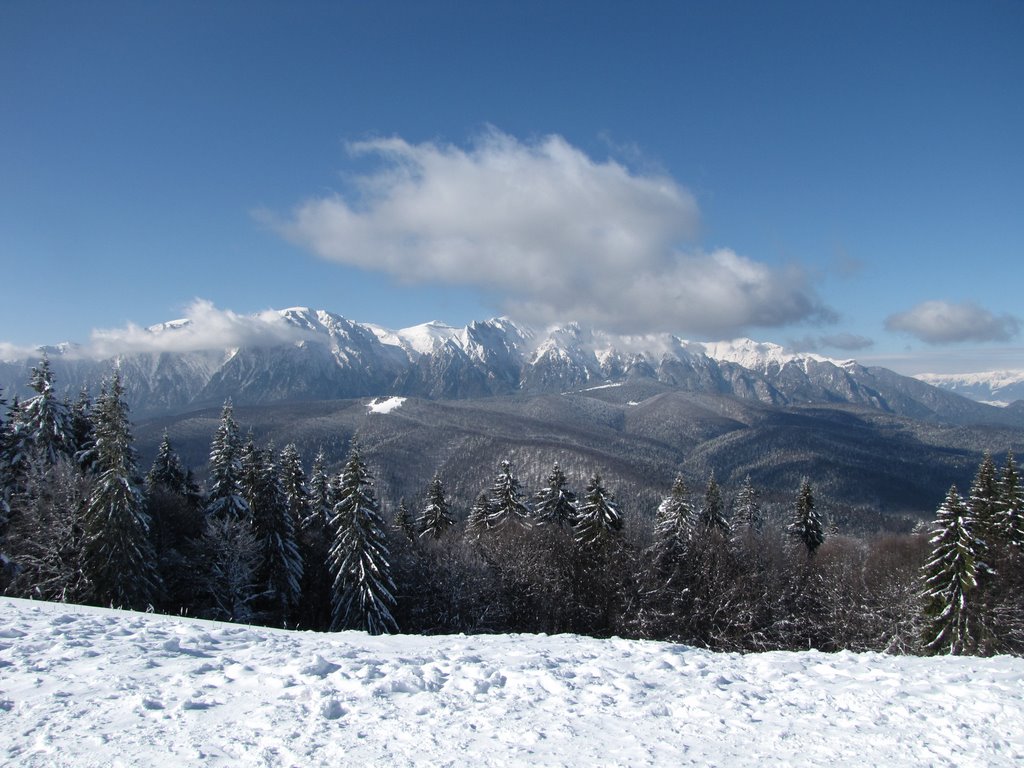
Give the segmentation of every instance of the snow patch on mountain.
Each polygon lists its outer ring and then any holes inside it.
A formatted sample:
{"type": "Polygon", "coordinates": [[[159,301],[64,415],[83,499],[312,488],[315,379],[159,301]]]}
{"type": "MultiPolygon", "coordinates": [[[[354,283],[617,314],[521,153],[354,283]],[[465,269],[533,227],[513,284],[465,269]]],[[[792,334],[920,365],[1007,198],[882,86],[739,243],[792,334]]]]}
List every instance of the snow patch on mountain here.
{"type": "Polygon", "coordinates": [[[388,414],[402,406],[406,399],[405,397],[391,397],[386,399],[376,398],[368,404],[368,409],[370,413],[383,414],[388,414]]]}

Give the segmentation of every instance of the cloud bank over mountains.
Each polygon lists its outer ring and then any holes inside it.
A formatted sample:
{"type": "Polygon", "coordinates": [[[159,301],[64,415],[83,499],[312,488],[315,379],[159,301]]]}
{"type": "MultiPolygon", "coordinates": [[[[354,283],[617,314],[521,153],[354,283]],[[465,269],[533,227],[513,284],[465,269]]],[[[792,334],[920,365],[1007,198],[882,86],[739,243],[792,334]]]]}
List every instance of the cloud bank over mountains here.
{"type": "Polygon", "coordinates": [[[907,333],[928,344],[936,345],[963,342],[1002,342],[1009,341],[1017,336],[1020,330],[1020,319],[1008,314],[997,315],[973,302],[967,302],[956,304],[944,301],[935,300],[921,303],[909,310],[891,315],[885,321],[886,330],[907,333]]]}
{"type": "Polygon", "coordinates": [[[798,265],[772,266],[722,248],[706,252],[692,246],[699,227],[699,210],[692,194],[668,176],[632,170],[612,160],[596,161],[555,134],[527,143],[492,129],[466,148],[430,143],[412,144],[398,137],[349,144],[350,153],[377,161],[376,169],[352,179],[352,194],[308,199],[285,218],[263,214],[285,237],[324,258],[355,267],[387,273],[400,280],[474,286],[494,297],[498,306],[511,316],[537,326],[573,320],[621,333],[677,332],[696,336],[733,337],[753,328],[835,320],[835,313],[819,299],[809,274],[798,265]]]}

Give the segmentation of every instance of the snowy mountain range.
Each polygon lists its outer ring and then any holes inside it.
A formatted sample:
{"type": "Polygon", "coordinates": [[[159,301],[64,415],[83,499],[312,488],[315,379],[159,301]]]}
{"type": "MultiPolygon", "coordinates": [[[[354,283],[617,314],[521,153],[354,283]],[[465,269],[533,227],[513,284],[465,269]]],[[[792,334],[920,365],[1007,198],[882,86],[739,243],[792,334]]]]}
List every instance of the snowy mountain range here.
{"type": "Polygon", "coordinates": [[[1017,400],[1024,400],[1024,370],[1005,370],[963,374],[940,374],[928,373],[920,374],[915,377],[931,385],[977,401],[999,406],[1005,406],[1017,400]]]}
{"type": "MultiPolygon", "coordinates": [[[[436,399],[460,399],[493,395],[557,393],[646,378],[683,391],[733,396],[770,405],[813,403],[850,403],[914,418],[959,423],[1000,423],[1015,416],[888,370],[809,354],[792,354],[779,345],[743,339],[717,343],[690,342],[673,335],[617,336],[569,323],[540,333],[505,318],[474,322],[460,329],[435,321],[397,331],[355,322],[328,311],[299,307],[260,314],[258,332],[232,337],[233,346],[218,347],[195,329],[191,320],[173,321],[146,328],[132,350],[97,360],[72,344],[46,348],[58,387],[73,397],[83,386],[94,393],[117,364],[137,418],[218,405],[230,396],[238,405],[399,395],[436,399]]],[[[0,384],[7,393],[23,391],[35,359],[0,362],[0,384]]]]}

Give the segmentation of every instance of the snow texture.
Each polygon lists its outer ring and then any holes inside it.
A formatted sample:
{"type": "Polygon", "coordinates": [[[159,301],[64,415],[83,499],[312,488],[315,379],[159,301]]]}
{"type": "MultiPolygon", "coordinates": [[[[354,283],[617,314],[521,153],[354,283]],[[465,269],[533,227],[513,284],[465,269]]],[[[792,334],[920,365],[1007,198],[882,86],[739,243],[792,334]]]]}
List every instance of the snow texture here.
{"type": "Polygon", "coordinates": [[[666,643],[571,636],[368,636],[360,632],[305,633],[74,606],[0,598],[0,764],[24,766],[173,765],[177,766],[460,765],[544,766],[643,765],[1020,765],[1024,758],[1024,732],[1019,726],[1024,697],[1024,659],[955,657],[923,658],[845,653],[718,654],[666,643]]]}
{"type": "Polygon", "coordinates": [[[389,413],[398,408],[405,402],[406,398],[402,397],[392,397],[388,398],[379,398],[372,400],[368,405],[369,413],[385,414],[389,413]]]}

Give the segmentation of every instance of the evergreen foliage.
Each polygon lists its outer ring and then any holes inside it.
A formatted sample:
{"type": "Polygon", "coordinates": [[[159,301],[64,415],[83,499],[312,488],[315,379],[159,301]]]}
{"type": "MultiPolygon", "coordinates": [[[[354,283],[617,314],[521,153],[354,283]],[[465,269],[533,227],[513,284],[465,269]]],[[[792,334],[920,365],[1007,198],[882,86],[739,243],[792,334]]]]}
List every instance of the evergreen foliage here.
{"type": "Polygon", "coordinates": [[[223,407],[221,419],[211,444],[209,472],[209,490],[206,511],[209,516],[231,517],[248,521],[251,513],[241,491],[241,448],[238,427],[233,417],[233,407],[229,400],[223,407]]]}
{"type": "Polygon", "coordinates": [[[584,548],[598,548],[610,543],[614,535],[622,530],[623,522],[615,501],[603,486],[600,474],[594,473],[579,508],[575,529],[575,541],[584,548]]]}
{"type": "Polygon", "coordinates": [[[333,580],[332,603],[333,607],[332,630],[363,629],[373,634],[398,631],[393,615],[395,586],[392,579],[383,521],[373,489],[371,476],[357,448],[353,447],[340,479],[338,500],[334,508],[332,523],[334,540],[328,557],[333,580]]]}
{"type": "Polygon", "coordinates": [[[956,655],[972,653],[978,650],[984,634],[980,607],[975,604],[974,597],[978,573],[988,568],[978,557],[983,545],[972,530],[974,523],[970,509],[962,500],[955,486],[951,486],[944,502],[938,509],[931,539],[932,553],[924,568],[922,597],[924,602],[925,626],[924,648],[933,653],[945,652],[956,655]]]}
{"type": "Polygon", "coordinates": [[[1000,491],[996,467],[990,453],[986,451],[971,484],[969,502],[973,524],[974,533],[986,547],[995,545],[1000,532],[1000,491]]]}
{"type": "Polygon", "coordinates": [[[503,460],[500,464],[499,472],[492,487],[489,498],[489,514],[487,520],[487,527],[491,529],[502,529],[509,525],[516,525],[523,528],[530,528],[532,524],[530,511],[523,499],[519,481],[513,471],[509,461],[503,460]]]}
{"type": "Polygon", "coordinates": [[[736,535],[743,535],[760,528],[762,513],[758,491],[754,486],[748,474],[742,487],[737,495],[734,507],[734,518],[736,522],[736,535]]]}
{"type": "Polygon", "coordinates": [[[453,522],[445,496],[442,482],[439,476],[435,474],[427,491],[427,502],[416,523],[418,534],[421,538],[438,539],[452,526],[453,522]]]}
{"type": "Polygon", "coordinates": [[[404,497],[399,502],[398,508],[395,514],[393,527],[404,539],[410,542],[416,540],[416,526],[404,497]]]}
{"type": "Polygon", "coordinates": [[[97,476],[84,511],[83,570],[90,584],[93,600],[100,604],[144,609],[157,599],[160,587],[155,554],[150,538],[150,520],[146,511],[138,473],[126,402],[119,374],[115,373],[108,386],[101,395],[95,409],[96,465],[97,476]]]}
{"type": "Polygon", "coordinates": [[[472,539],[478,539],[488,529],[492,511],[490,496],[487,491],[482,491],[472,506],[467,517],[465,533],[466,537],[472,539]]]}
{"type": "Polygon", "coordinates": [[[1024,488],[1021,484],[1020,476],[1013,453],[1009,452],[1007,456],[1006,463],[999,480],[999,493],[998,526],[1000,537],[1005,543],[1019,552],[1024,554],[1024,488]]]}
{"type": "Polygon", "coordinates": [[[713,472],[709,477],[705,492],[703,506],[701,510],[700,520],[704,528],[717,530],[724,536],[730,536],[730,526],[726,517],[720,489],[713,472]]]}
{"type": "Polygon", "coordinates": [[[567,479],[559,465],[556,461],[547,480],[547,485],[537,495],[534,502],[534,511],[535,519],[538,525],[551,525],[570,528],[574,526],[576,519],[577,495],[567,487],[567,479]]]}
{"type": "Polygon", "coordinates": [[[689,499],[689,492],[682,474],[677,474],[669,495],[663,499],[657,510],[654,529],[655,541],[654,555],[657,563],[674,563],[681,559],[692,536],[692,527],[694,511],[689,499]]]}
{"type": "Polygon", "coordinates": [[[824,534],[820,514],[816,509],[812,486],[807,478],[803,478],[794,507],[793,519],[788,529],[791,535],[803,544],[806,548],[808,556],[812,556],[820,545],[824,542],[824,534]]]}
{"type": "Polygon", "coordinates": [[[58,399],[53,388],[52,374],[48,360],[45,356],[38,366],[33,368],[30,383],[31,388],[37,394],[22,403],[18,416],[23,438],[32,452],[48,467],[57,463],[59,457],[73,457],[75,447],[74,434],[70,410],[66,404],[58,399]]]}

